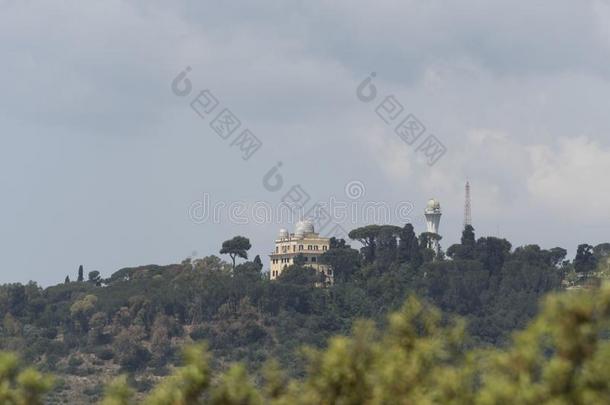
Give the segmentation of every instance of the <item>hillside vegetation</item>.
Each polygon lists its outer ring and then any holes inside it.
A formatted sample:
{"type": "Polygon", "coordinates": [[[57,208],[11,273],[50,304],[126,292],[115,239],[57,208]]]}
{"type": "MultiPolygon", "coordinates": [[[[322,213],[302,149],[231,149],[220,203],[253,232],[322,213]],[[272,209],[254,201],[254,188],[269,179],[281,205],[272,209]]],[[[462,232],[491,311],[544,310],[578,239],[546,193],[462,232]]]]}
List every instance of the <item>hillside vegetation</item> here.
{"type": "MultiPolygon", "coordinates": [[[[410,223],[402,227],[373,225],[353,230],[349,236],[364,246],[358,251],[344,241],[333,239],[322,260],[334,268],[334,285],[321,289],[318,273],[297,264],[285,270],[277,281],[269,281],[259,258],[232,266],[214,255],[169,266],[145,266],[120,270],[103,280],[98,272],[79,271],[77,280],[42,289],[36,283],[0,285],[1,349],[18,353],[24,363],[56,376],[53,391],[46,397],[49,403],[85,403],[102,398],[105,384],[121,373],[127,375],[126,381],[140,399],[177,366],[186,366],[190,371],[165,383],[152,395],[184,395],[171,392],[185,388],[174,381],[196,372],[203,373],[195,392],[208,399],[242,394],[231,391],[245,389],[255,402],[266,396],[293,400],[312,404],[324,394],[329,403],[356,403],[366,397],[373,403],[384,403],[373,387],[387,374],[384,390],[405,390],[406,381],[418,382],[424,389],[403,395],[435,401],[428,390],[440,383],[431,373],[434,367],[454,373],[456,379],[474,378],[479,371],[472,359],[491,349],[492,357],[510,362],[512,350],[525,350],[520,342],[509,344],[512,331],[524,328],[537,313],[539,298],[549,292],[580,284],[595,289],[610,250],[607,244],[597,246],[581,245],[573,262],[565,260],[566,250],[559,248],[545,250],[533,245],[513,249],[507,240],[490,237],[475,239],[473,228],[465,229],[461,243],[450,247],[438,257],[427,247],[430,234],[416,236],[410,223]],[[269,388],[269,367],[276,377],[292,383],[269,388]],[[183,346],[206,342],[207,350],[195,345],[185,359],[181,356],[183,346]],[[353,400],[331,401],[332,396],[353,395],[353,400]],[[411,357],[410,351],[422,349],[421,358],[411,357]],[[381,345],[396,355],[388,360],[381,345]],[[354,329],[353,338],[337,338],[332,336],[349,334],[354,329]],[[399,333],[412,334],[410,344],[399,333]],[[424,371],[417,369],[429,363],[431,369],[424,371]],[[466,321],[454,323],[455,315],[466,321]],[[231,366],[237,360],[244,366],[231,366]],[[366,376],[357,374],[370,369],[366,376]],[[278,361],[270,367],[269,359],[278,361]]],[[[0,360],[9,364],[3,378],[17,378],[14,358],[0,360]]],[[[591,308],[602,305],[607,293],[598,293],[587,302],[591,308]]],[[[523,336],[542,334],[543,326],[530,327],[523,336]]],[[[483,395],[474,379],[467,395],[483,395]]],[[[548,313],[535,322],[564,322],[558,318],[551,321],[548,313]]],[[[115,392],[127,394],[124,384],[114,383],[115,392]]],[[[489,363],[490,378],[501,372],[489,363]]],[[[542,378],[544,361],[537,372],[524,368],[542,378]]],[[[532,352],[527,362],[546,351],[532,352]]],[[[38,387],[42,392],[48,383],[45,379],[38,387]]],[[[10,380],[17,391],[19,380],[10,380]]],[[[459,389],[437,386],[439,390],[459,389]]]]}

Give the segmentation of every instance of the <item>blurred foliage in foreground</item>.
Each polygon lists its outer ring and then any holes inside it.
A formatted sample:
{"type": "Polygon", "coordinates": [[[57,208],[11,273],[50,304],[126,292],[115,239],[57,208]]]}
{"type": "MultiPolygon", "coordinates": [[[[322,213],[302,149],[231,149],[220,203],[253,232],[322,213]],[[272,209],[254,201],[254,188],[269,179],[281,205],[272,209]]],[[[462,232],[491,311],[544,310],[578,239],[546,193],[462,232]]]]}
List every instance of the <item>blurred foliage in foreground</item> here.
{"type": "MultiPolygon", "coordinates": [[[[524,330],[516,334],[511,344],[504,348],[464,350],[468,340],[463,321],[443,322],[440,311],[410,297],[400,311],[390,315],[388,327],[384,333],[379,332],[371,321],[356,322],[351,338],[338,336],[331,339],[326,350],[305,349],[309,370],[303,379],[288,379],[275,362],[267,363],[262,383],[258,385],[248,375],[243,365],[236,364],[220,375],[214,375],[209,365],[210,357],[203,345],[187,347],[184,354],[184,365],[158,384],[142,403],[155,405],[220,404],[446,404],[609,404],[610,398],[610,282],[597,289],[573,291],[549,295],[545,298],[541,312],[524,330]]],[[[0,361],[0,393],[3,403],[27,404],[40,402],[40,393],[49,387],[49,379],[27,369],[16,377],[16,363],[13,357],[4,354],[0,361]]],[[[120,377],[107,388],[103,405],[123,405],[135,403],[125,377],[120,377]]]]}
{"type": "Polygon", "coordinates": [[[20,371],[17,356],[9,353],[0,353],[0,404],[21,405],[34,405],[43,403],[42,398],[43,394],[51,389],[53,385],[53,381],[52,377],[43,375],[32,368],[27,368],[20,371]]]}

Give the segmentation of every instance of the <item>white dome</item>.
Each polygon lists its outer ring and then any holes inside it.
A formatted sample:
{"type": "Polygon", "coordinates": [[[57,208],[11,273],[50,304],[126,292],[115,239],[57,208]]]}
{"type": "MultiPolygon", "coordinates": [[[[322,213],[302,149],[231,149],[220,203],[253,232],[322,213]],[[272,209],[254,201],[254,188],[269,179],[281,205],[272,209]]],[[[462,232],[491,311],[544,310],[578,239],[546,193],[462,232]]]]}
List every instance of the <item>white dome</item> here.
{"type": "Polygon", "coordinates": [[[299,237],[303,237],[305,235],[310,233],[314,233],[314,226],[311,220],[307,219],[306,219],[296,223],[295,230],[295,236],[299,237]]]}
{"type": "Polygon", "coordinates": [[[283,228],[279,230],[279,238],[282,239],[287,239],[289,236],[289,231],[283,228]]]}
{"type": "Polygon", "coordinates": [[[435,199],[433,198],[429,200],[427,204],[427,209],[430,210],[436,210],[440,209],[440,203],[435,199]]]}

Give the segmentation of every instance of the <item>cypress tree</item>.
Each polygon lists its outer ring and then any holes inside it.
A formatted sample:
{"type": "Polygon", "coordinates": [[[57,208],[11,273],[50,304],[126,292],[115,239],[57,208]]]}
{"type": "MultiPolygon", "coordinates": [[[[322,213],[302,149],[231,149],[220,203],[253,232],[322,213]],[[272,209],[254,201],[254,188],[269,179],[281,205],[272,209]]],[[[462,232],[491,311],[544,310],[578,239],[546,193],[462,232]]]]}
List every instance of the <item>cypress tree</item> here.
{"type": "Polygon", "coordinates": [[[259,255],[256,255],[253,261],[257,266],[259,271],[261,271],[263,267],[263,264],[261,259],[259,255]]]}
{"type": "Polygon", "coordinates": [[[407,223],[402,229],[399,235],[399,241],[398,245],[397,258],[400,263],[406,263],[411,261],[412,257],[412,249],[413,241],[417,239],[414,231],[413,224],[407,223]]]}

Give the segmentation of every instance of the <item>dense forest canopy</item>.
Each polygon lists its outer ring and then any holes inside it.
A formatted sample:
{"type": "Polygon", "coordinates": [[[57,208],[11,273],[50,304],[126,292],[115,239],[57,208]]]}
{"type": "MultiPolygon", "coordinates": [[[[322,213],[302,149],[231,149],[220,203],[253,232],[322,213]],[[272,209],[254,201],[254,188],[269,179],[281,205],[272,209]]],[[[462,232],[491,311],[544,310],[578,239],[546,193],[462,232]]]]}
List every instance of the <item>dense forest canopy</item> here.
{"type": "Polygon", "coordinates": [[[372,225],[352,230],[349,235],[355,242],[331,239],[330,249],[322,255],[322,262],[333,268],[334,283],[322,289],[320,274],[298,262],[285,270],[277,280],[270,281],[259,256],[247,262],[250,241],[241,235],[223,243],[220,253],[230,255],[231,265],[215,256],[186,260],[179,264],[120,269],[105,280],[97,271],[87,272],[80,266],[73,283],[67,275],[64,283],[44,289],[33,283],[0,285],[1,349],[18,352],[26,363],[65,377],[79,376],[84,382],[82,387],[71,387],[68,382],[55,389],[52,397],[58,400],[78,390],[89,398],[100,398],[103,383],[122,372],[129,373],[131,385],[143,392],[148,391],[157,378],[168,373],[173,366],[182,364],[181,347],[188,343],[206,341],[213,359],[209,365],[215,370],[225,370],[231,362],[241,361],[252,374],[260,376],[264,363],[275,358],[291,379],[306,376],[306,365],[299,348],[305,345],[321,349],[333,335],[350,333],[357,319],[370,319],[383,330],[388,327],[388,314],[401,308],[409,296],[416,296],[440,309],[439,327],[450,324],[454,315],[464,319],[469,338],[460,343],[466,348],[504,347],[515,329],[523,329],[538,312],[538,302],[545,293],[581,286],[594,287],[607,273],[610,244],[580,245],[574,260],[567,260],[564,248],[543,249],[535,244],[514,248],[508,240],[492,237],[476,238],[473,227],[465,228],[460,242],[437,254],[427,247],[430,234],[416,235],[412,224],[402,226],[372,225]],[[352,247],[352,243],[361,243],[360,250],[352,247]]]}

